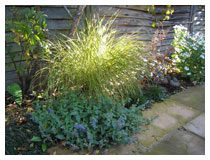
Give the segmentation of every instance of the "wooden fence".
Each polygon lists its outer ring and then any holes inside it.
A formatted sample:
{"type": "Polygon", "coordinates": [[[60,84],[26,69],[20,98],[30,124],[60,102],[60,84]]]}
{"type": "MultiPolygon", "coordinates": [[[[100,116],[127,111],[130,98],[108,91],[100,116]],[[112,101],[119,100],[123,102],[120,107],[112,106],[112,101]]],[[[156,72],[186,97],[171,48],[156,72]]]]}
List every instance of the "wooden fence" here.
{"type": "MultiPolygon", "coordinates": [[[[85,12],[85,16],[89,16],[95,14],[101,17],[109,18],[117,11],[119,11],[118,15],[114,23],[113,27],[117,29],[117,34],[120,35],[127,33],[134,33],[140,36],[139,40],[144,41],[146,45],[150,45],[155,32],[159,28],[155,27],[151,27],[155,19],[160,17],[161,13],[165,6],[156,6],[156,15],[149,14],[147,10],[148,6],[144,6],[140,5],[136,6],[130,5],[118,5],[112,6],[108,6],[87,6],[85,12]]],[[[186,6],[180,5],[176,6],[172,6],[174,13],[170,16],[170,20],[163,23],[163,30],[170,29],[165,39],[162,44],[158,44],[159,46],[159,52],[163,53],[168,50],[172,49],[171,43],[173,39],[173,26],[179,24],[185,26],[192,32],[203,32],[205,35],[205,6],[186,6]]],[[[43,11],[47,16],[47,28],[49,31],[49,36],[52,34],[62,33],[66,34],[69,32],[73,18],[68,14],[64,6],[39,6],[39,10],[43,11]]],[[[6,65],[5,74],[5,85],[7,86],[13,82],[17,82],[17,76],[14,67],[8,67],[6,65]]],[[[10,53],[21,54],[20,46],[11,41],[7,41],[5,45],[11,47],[10,53]]],[[[12,6],[5,6],[6,20],[11,17],[11,10],[12,6]]],[[[71,13],[73,17],[76,12],[77,6],[66,6],[71,13]]],[[[8,54],[8,50],[5,53],[5,61],[7,65],[10,61],[8,54]]],[[[24,60],[20,59],[18,57],[14,60],[18,63],[22,63],[24,66],[24,60]]],[[[11,35],[10,31],[5,30],[5,36],[11,35]]],[[[17,6],[17,8],[32,7],[34,6],[17,6]]],[[[85,21],[81,20],[81,24],[85,21]]]]}
{"type": "MultiPolygon", "coordinates": [[[[133,6],[127,5],[125,6],[93,6],[96,8],[96,12],[102,17],[103,16],[111,17],[116,11],[119,11],[119,15],[115,22],[115,26],[117,29],[119,34],[130,33],[135,33],[141,37],[140,40],[144,42],[149,45],[153,37],[157,27],[151,27],[155,19],[160,17],[162,10],[165,9],[165,6],[156,6],[155,15],[148,14],[147,6],[133,6]]],[[[186,27],[193,32],[205,32],[205,10],[204,6],[185,6],[181,5],[179,6],[172,6],[174,9],[174,13],[170,16],[170,20],[163,23],[163,29],[165,30],[170,29],[165,39],[159,49],[160,52],[163,52],[172,48],[171,43],[173,39],[173,26],[181,24],[186,27]]]]}

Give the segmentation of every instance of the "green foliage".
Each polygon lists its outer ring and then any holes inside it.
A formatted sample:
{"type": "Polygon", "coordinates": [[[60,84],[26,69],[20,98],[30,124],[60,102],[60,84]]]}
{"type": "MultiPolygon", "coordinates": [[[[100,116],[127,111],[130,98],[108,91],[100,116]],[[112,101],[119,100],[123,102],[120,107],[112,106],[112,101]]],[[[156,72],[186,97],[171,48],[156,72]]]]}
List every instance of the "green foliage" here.
{"type": "Polygon", "coordinates": [[[176,52],[172,55],[173,61],[176,65],[176,66],[180,71],[180,72],[183,77],[187,77],[193,82],[203,82],[205,79],[205,40],[203,35],[201,34],[196,34],[190,35],[186,28],[180,25],[181,26],[175,26],[174,29],[175,32],[174,37],[172,44],[176,52]]]}
{"type": "Polygon", "coordinates": [[[38,53],[34,52],[39,46],[41,42],[44,38],[44,34],[46,26],[47,26],[46,21],[46,15],[42,13],[44,12],[37,11],[33,8],[25,8],[25,9],[14,11],[13,9],[14,15],[13,19],[7,21],[7,28],[15,34],[12,35],[13,41],[19,45],[22,45],[24,53],[24,58],[27,60],[31,58],[37,58],[38,53]]]}
{"type": "Polygon", "coordinates": [[[22,102],[22,91],[20,87],[17,83],[13,83],[11,84],[7,87],[7,91],[13,96],[14,100],[17,104],[21,106],[22,102]]]}
{"type": "Polygon", "coordinates": [[[144,110],[151,107],[151,105],[152,105],[150,100],[148,100],[148,98],[144,96],[142,90],[139,90],[137,87],[135,93],[136,94],[132,94],[128,95],[126,102],[126,105],[125,105],[128,109],[131,105],[132,107],[132,104],[141,105],[142,107],[142,109],[140,110],[144,110]]]}
{"type": "MultiPolygon", "coordinates": [[[[172,6],[170,5],[166,5],[165,8],[162,9],[160,18],[155,17],[155,20],[153,22],[152,27],[156,27],[156,23],[157,25],[160,21],[161,26],[164,22],[164,21],[168,21],[170,18],[170,14],[171,16],[174,12],[174,9],[170,7],[172,6]]],[[[148,13],[152,14],[152,15],[156,16],[156,9],[155,5],[150,5],[152,6],[148,7],[147,8],[148,13]]]]}
{"type": "Polygon", "coordinates": [[[60,140],[64,141],[67,146],[70,146],[74,149],[78,149],[94,147],[108,147],[112,144],[122,143],[126,144],[132,141],[131,136],[136,133],[141,129],[138,127],[146,122],[142,116],[141,110],[142,106],[133,105],[129,108],[125,108],[123,104],[115,103],[104,97],[100,97],[100,99],[90,98],[88,99],[80,93],[75,91],[69,90],[62,90],[62,92],[53,99],[45,101],[46,103],[42,101],[38,103],[34,106],[35,110],[32,114],[32,120],[39,124],[39,128],[43,139],[46,139],[52,141],[60,140]]]}
{"type": "MultiPolygon", "coordinates": [[[[27,114],[27,122],[25,123],[19,124],[18,121],[14,121],[14,119],[12,119],[6,122],[5,125],[5,154],[8,155],[38,155],[43,154],[42,147],[41,148],[42,143],[38,142],[33,142],[29,143],[33,135],[34,136],[40,136],[38,125],[34,123],[29,119],[30,118],[27,114]]],[[[50,144],[48,144],[48,146],[53,146],[50,144]]]]}
{"type": "Polygon", "coordinates": [[[153,5],[149,7],[148,6],[147,10],[150,14],[155,15],[156,15],[155,9],[155,5],[153,5]]]}
{"type": "Polygon", "coordinates": [[[41,141],[40,137],[34,136],[33,136],[31,140],[33,142],[41,142],[41,141]]]}
{"type": "Polygon", "coordinates": [[[87,21],[87,27],[76,34],[76,40],[65,36],[53,43],[50,43],[52,55],[43,58],[48,64],[36,74],[39,75],[48,73],[48,76],[46,80],[48,84],[48,91],[52,94],[55,89],[59,90],[63,88],[79,87],[84,94],[91,96],[103,96],[115,99],[124,98],[131,93],[135,92],[135,88],[139,86],[136,76],[137,71],[141,71],[146,69],[142,60],[142,56],[146,54],[146,53],[141,42],[136,40],[137,37],[133,35],[124,35],[116,38],[116,31],[110,28],[113,23],[113,20],[109,20],[105,23],[103,19],[99,20],[87,21]]]}
{"type": "MultiPolygon", "coordinates": [[[[33,142],[42,142],[42,139],[38,136],[33,136],[30,141],[33,142]]],[[[47,149],[47,145],[44,143],[43,142],[41,147],[43,152],[45,152],[47,149]]],[[[33,144],[32,142],[31,144],[33,144]]]]}
{"type": "Polygon", "coordinates": [[[33,66],[35,62],[44,51],[45,53],[46,44],[44,41],[44,37],[45,29],[47,25],[46,20],[46,15],[42,13],[44,12],[37,11],[33,8],[18,9],[14,8],[13,9],[12,11],[13,15],[10,19],[6,21],[6,28],[7,30],[12,32],[11,36],[6,36],[7,40],[12,41],[19,45],[21,47],[22,55],[20,56],[21,55],[15,53],[11,53],[10,50],[12,48],[7,48],[9,55],[11,59],[11,63],[15,68],[18,77],[21,83],[21,87],[23,88],[23,92],[26,88],[26,85],[22,77],[26,78],[27,83],[30,83],[30,77],[34,74],[32,71],[32,66],[33,66]],[[21,61],[23,57],[26,65],[24,66],[20,63],[15,63],[15,57],[16,59],[18,55],[21,61]]]}
{"type": "Polygon", "coordinates": [[[47,148],[46,144],[42,144],[42,150],[44,153],[47,149],[47,148]]]}
{"type": "Polygon", "coordinates": [[[166,97],[166,95],[163,88],[159,86],[157,86],[153,85],[155,86],[150,86],[147,88],[146,88],[143,90],[144,96],[151,100],[156,101],[154,102],[163,101],[166,97]]]}

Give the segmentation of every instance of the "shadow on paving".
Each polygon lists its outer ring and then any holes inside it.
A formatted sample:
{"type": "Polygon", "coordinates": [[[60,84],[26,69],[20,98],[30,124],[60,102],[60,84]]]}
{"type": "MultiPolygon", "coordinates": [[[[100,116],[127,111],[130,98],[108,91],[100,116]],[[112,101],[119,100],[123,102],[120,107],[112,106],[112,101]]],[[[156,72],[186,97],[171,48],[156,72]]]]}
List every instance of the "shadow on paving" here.
{"type": "Polygon", "coordinates": [[[155,155],[204,155],[205,153],[205,116],[206,115],[202,114],[200,116],[196,118],[180,129],[178,129],[170,135],[170,136],[166,138],[157,145],[152,148],[152,150],[144,154],[155,155]]]}
{"type": "MultiPolygon", "coordinates": [[[[145,155],[204,155],[205,153],[205,112],[204,114],[205,108],[205,86],[197,86],[189,89],[185,91],[175,95],[170,98],[172,101],[176,101],[183,105],[190,107],[192,109],[196,110],[199,114],[199,116],[198,116],[179,129],[176,130],[167,136],[161,141],[157,143],[151,147],[149,152],[142,153],[145,155]]],[[[180,110],[181,114],[186,116],[189,118],[190,113],[188,110],[188,113],[185,107],[185,110],[180,110]]],[[[179,112],[178,109],[177,112],[179,112]]]]}

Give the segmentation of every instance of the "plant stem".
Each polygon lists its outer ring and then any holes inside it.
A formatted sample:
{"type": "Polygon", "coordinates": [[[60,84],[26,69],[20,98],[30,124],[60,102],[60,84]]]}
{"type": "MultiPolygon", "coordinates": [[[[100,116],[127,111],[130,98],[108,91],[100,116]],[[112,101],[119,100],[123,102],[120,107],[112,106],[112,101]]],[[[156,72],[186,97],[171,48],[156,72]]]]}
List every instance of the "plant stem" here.
{"type": "Polygon", "coordinates": [[[72,26],[69,34],[70,37],[74,37],[76,30],[82,15],[84,10],[86,6],[87,5],[80,5],[77,10],[76,16],[77,17],[73,18],[72,26]]]}

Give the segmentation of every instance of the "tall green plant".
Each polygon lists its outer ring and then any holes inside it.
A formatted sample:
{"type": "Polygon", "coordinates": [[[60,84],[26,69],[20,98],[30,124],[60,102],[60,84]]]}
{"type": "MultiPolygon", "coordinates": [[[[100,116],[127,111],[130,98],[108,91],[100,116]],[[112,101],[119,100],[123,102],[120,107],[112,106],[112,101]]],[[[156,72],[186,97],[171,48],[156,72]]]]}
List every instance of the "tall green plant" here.
{"type": "Polygon", "coordinates": [[[47,88],[49,93],[52,94],[56,90],[63,88],[78,87],[85,94],[91,96],[102,96],[109,97],[113,99],[125,98],[128,95],[135,91],[139,86],[137,79],[137,72],[140,71],[145,70],[144,62],[141,57],[146,53],[141,42],[136,40],[137,37],[133,35],[124,35],[116,38],[117,31],[111,28],[114,20],[108,20],[105,24],[104,19],[94,20],[87,20],[87,27],[76,33],[76,38],[73,39],[63,35],[61,38],[54,42],[48,42],[51,50],[51,56],[45,56],[43,59],[47,62],[44,68],[37,73],[37,75],[46,74],[48,75],[46,80],[48,84],[47,88]]]}
{"type": "Polygon", "coordinates": [[[44,41],[44,37],[45,29],[47,25],[46,20],[46,16],[43,12],[37,11],[33,8],[29,8],[21,9],[14,8],[10,10],[12,11],[12,17],[6,21],[6,30],[12,32],[11,36],[7,36],[7,40],[13,41],[14,42],[20,46],[22,54],[20,56],[20,60],[24,59],[25,65],[23,65],[20,63],[16,63],[15,59],[19,56],[19,54],[11,52],[10,51],[11,48],[7,47],[6,49],[8,50],[11,61],[10,66],[13,65],[15,69],[23,91],[23,93],[25,93],[29,87],[31,82],[31,78],[34,73],[33,69],[32,68],[35,64],[40,55],[43,51],[45,45],[44,41]]]}

